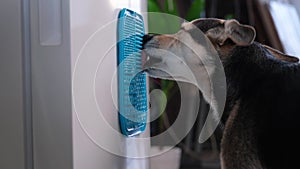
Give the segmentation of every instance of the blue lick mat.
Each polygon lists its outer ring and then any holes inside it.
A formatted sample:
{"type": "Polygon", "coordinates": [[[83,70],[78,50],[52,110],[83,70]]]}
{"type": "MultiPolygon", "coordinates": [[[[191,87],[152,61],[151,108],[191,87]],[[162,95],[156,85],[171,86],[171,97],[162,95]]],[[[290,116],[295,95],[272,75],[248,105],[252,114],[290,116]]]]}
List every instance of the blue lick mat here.
{"type": "Polygon", "coordinates": [[[117,49],[118,78],[118,93],[119,119],[121,131],[123,135],[128,136],[134,136],[139,134],[143,132],[146,127],[148,107],[147,95],[146,80],[146,73],[142,71],[141,51],[142,47],[142,38],[144,35],[144,24],[143,19],[141,15],[131,10],[127,9],[122,9],[119,14],[118,24],[117,49]]]}

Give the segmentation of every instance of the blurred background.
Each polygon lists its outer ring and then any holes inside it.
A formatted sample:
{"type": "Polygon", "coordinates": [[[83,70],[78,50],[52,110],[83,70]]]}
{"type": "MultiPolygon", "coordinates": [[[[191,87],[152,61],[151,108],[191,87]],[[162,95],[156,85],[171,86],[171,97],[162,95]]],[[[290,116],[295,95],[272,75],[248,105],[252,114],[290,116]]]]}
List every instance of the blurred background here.
{"type": "MultiPolygon", "coordinates": [[[[300,56],[300,48],[298,47],[300,43],[300,32],[298,31],[300,27],[299,20],[300,1],[294,0],[148,0],[148,12],[160,12],[175,15],[188,21],[204,17],[208,18],[235,19],[244,24],[252,25],[257,31],[256,41],[265,44],[285,53],[296,56],[300,56]]],[[[198,168],[209,169],[216,169],[220,168],[219,154],[220,152],[220,143],[222,135],[222,127],[219,127],[211,138],[203,144],[198,144],[198,138],[209,108],[205,101],[201,99],[201,104],[196,122],[189,133],[176,147],[182,151],[180,165],[180,169],[194,169],[198,168]]],[[[163,90],[167,97],[168,102],[166,108],[159,118],[151,123],[151,136],[156,135],[165,131],[176,120],[180,107],[180,94],[178,84],[174,81],[161,80],[151,78],[151,84],[150,91],[154,89],[159,89],[163,90]]],[[[162,27],[162,32],[174,33],[177,32],[182,21],[178,20],[178,24],[171,23],[163,17],[148,15],[149,33],[157,33],[157,24],[162,27]]],[[[190,93],[192,98],[193,92],[188,92],[195,90],[193,86],[186,84],[185,92],[190,93]]],[[[224,115],[223,124],[226,122],[226,115],[224,115]]],[[[167,145],[151,145],[154,146],[169,146],[167,145]]],[[[188,109],[186,114],[189,114],[188,109]]]]}

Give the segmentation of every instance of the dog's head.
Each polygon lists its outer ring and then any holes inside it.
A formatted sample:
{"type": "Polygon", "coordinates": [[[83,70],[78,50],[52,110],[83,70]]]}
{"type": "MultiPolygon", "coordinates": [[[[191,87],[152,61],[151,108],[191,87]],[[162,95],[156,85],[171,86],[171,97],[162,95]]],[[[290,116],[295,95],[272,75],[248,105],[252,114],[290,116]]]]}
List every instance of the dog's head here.
{"type": "MultiPolygon", "coordinates": [[[[211,59],[209,54],[213,54],[216,50],[221,58],[226,58],[229,54],[232,49],[237,46],[245,46],[250,45],[253,43],[256,33],[254,28],[246,25],[242,25],[235,20],[226,20],[216,19],[210,18],[212,19],[198,19],[191,22],[183,23],[180,30],[175,34],[168,35],[164,34],[165,35],[146,36],[144,46],[146,54],[149,56],[149,61],[145,65],[145,69],[151,68],[155,68],[159,62],[167,64],[173,60],[175,56],[188,62],[200,64],[200,59],[203,61],[211,59]],[[199,52],[197,57],[197,52],[199,52]]],[[[165,66],[164,64],[159,66],[165,66]]]]}
{"type": "MultiPolygon", "coordinates": [[[[234,48],[242,46],[248,46],[253,43],[256,35],[256,31],[252,26],[240,24],[237,20],[224,20],[212,18],[205,18],[203,19],[197,19],[191,22],[183,23],[180,30],[175,34],[166,35],[145,36],[144,45],[145,51],[149,58],[145,65],[145,69],[148,69],[150,74],[153,73],[154,75],[161,74],[162,76],[162,72],[159,73],[157,68],[163,68],[165,69],[170,66],[174,68],[179,64],[174,64],[175,61],[174,57],[184,60],[188,64],[194,64],[203,65],[203,63],[212,59],[209,55],[215,55],[215,50],[222,61],[223,60],[231,56],[231,53],[234,48]]],[[[272,54],[271,55],[278,59],[289,62],[298,62],[298,58],[286,55],[272,48],[265,45],[261,45],[272,54]]],[[[167,79],[170,77],[162,77],[167,79]]]]}

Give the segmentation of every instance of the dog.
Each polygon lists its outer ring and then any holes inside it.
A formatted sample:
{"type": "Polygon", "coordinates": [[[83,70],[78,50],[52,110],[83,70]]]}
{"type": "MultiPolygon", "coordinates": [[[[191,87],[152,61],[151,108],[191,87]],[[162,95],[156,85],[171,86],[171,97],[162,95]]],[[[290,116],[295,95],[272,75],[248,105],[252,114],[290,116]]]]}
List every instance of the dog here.
{"type": "MultiPolygon", "coordinates": [[[[174,74],[176,80],[187,81],[184,77],[179,77],[177,67],[180,63],[171,59],[175,56],[186,61],[188,66],[193,65],[191,69],[198,69],[198,74],[196,78],[201,79],[201,81],[209,81],[207,74],[211,73],[204,70],[204,66],[211,68],[212,72],[219,68],[210,59],[209,51],[216,51],[221,62],[226,76],[226,86],[227,90],[224,114],[227,118],[221,143],[221,151],[220,156],[222,169],[293,169],[300,168],[300,164],[298,164],[298,157],[300,141],[297,135],[300,130],[299,120],[300,116],[300,67],[298,58],[284,54],[272,48],[254,41],[256,34],[255,30],[252,26],[240,24],[237,20],[224,20],[212,18],[198,19],[191,22],[183,23],[178,33],[170,35],[149,35],[144,37],[144,52],[147,58],[144,64],[144,68],[150,76],[165,79],[175,79],[161,70],[166,70],[174,74]],[[191,48],[198,50],[198,54],[191,48]],[[196,64],[199,68],[195,68],[196,64]]],[[[209,92],[206,92],[206,87],[200,88],[205,100],[209,100],[209,92]]],[[[210,104],[211,107],[215,105],[210,104]]]]}

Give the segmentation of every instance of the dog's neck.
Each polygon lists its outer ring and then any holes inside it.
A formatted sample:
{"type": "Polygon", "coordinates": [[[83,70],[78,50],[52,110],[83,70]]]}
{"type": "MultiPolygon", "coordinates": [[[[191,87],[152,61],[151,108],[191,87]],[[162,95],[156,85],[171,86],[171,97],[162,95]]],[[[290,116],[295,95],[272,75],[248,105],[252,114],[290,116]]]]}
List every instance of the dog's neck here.
{"type": "MultiPolygon", "coordinates": [[[[300,71],[299,67],[297,63],[290,63],[281,61],[275,58],[259,43],[256,42],[251,45],[246,47],[238,47],[234,48],[227,59],[223,60],[224,67],[226,76],[227,86],[227,100],[225,108],[225,112],[231,110],[236,101],[240,99],[241,96],[247,96],[258,92],[251,92],[254,90],[258,91],[261,85],[269,85],[265,83],[265,79],[275,78],[279,78],[283,77],[287,73],[294,72],[300,72],[300,71]],[[298,69],[299,71],[294,71],[298,69]]],[[[274,79],[274,84],[279,79],[274,79]]]]}

